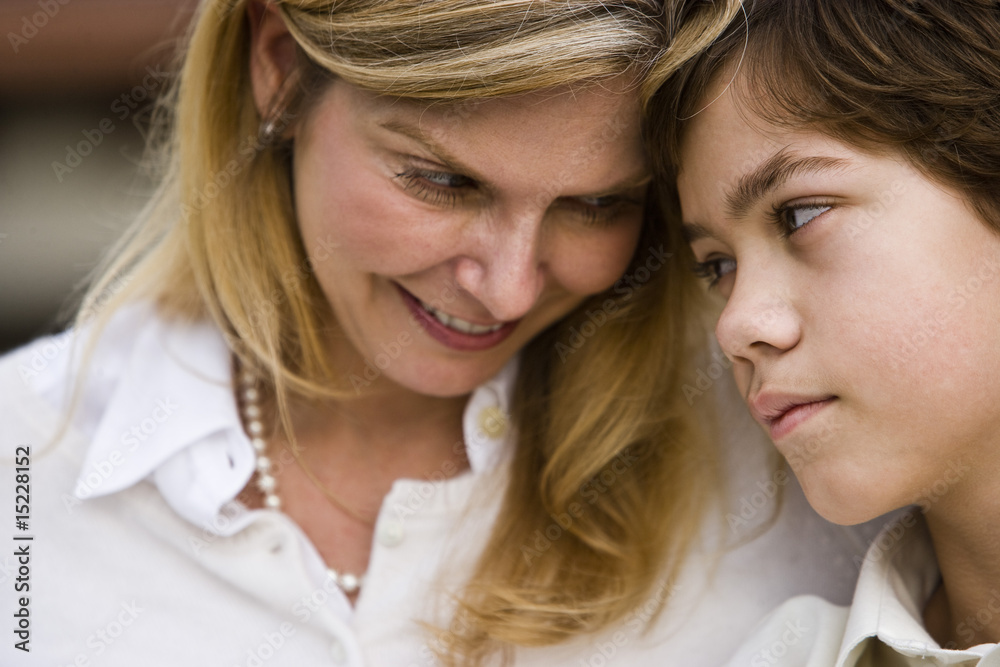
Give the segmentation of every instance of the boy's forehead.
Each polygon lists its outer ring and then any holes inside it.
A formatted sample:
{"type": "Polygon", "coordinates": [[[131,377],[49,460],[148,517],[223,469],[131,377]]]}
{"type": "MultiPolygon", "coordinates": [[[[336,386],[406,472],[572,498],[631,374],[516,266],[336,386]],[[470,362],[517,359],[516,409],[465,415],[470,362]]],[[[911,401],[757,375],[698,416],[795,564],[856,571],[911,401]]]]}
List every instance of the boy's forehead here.
{"type": "MultiPolygon", "coordinates": [[[[710,168],[714,173],[713,179],[720,178],[719,168],[730,158],[743,153],[751,141],[758,138],[739,107],[740,101],[732,88],[715,87],[703,96],[703,103],[696,114],[685,122],[679,146],[679,180],[705,178],[705,171],[710,168]]],[[[760,159],[767,157],[760,154],[760,159]]]]}

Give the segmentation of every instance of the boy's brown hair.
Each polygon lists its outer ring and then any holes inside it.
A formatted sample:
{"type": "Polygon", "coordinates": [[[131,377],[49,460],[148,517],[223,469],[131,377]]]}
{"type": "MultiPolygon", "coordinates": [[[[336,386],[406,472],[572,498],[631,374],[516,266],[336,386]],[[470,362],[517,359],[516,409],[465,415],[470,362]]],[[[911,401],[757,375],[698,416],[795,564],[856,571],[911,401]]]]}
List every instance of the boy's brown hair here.
{"type": "Polygon", "coordinates": [[[900,153],[929,178],[960,193],[986,223],[1000,231],[1000,2],[981,0],[747,0],[745,8],[713,46],[683,67],[660,88],[651,104],[647,134],[666,200],[676,202],[675,180],[679,169],[679,150],[687,121],[712,101],[705,97],[719,76],[732,77],[731,88],[750,109],[778,126],[811,128],[866,151],[900,153]]]}

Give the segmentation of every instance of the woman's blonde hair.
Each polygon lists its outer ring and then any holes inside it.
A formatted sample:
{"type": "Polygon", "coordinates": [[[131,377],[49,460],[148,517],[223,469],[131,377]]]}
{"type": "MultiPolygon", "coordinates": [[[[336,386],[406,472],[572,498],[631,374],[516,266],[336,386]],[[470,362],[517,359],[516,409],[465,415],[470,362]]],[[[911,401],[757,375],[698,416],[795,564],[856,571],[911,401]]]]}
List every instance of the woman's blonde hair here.
{"type": "MultiPolygon", "coordinates": [[[[262,123],[277,129],[300,118],[331,75],[377,93],[441,103],[492,98],[632,74],[643,102],[675,68],[708,44],[738,10],[738,0],[699,2],[507,0],[287,0],[276,3],[303,57],[294,89],[277,108],[286,114],[257,113],[250,85],[247,0],[206,0],[199,8],[176,84],[165,100],[157,158],[162,183],[143,215],[113,253],[85,297],[80,317],[87,320],[105,300],[100,323],[123,303],[140,298],[155,300],[165,318],[210,319],[223,331],[240,363],[266,377],[280,420],[287,432],[289,398],[349,398],[352,393],[325,355],[332,314],[313,275],[297,229],[289,177],[289,147],[261,140],[262,123]]],[[[522,352],[512,417],[520,436],[501,512],[471,581],[461,594],[451,627],[439,629],[436,646],[447,663],[475,664],[511,646],[545,646],[605,628],[648,600],[660,578],[674,576],[698,526],[702,501],[712,479],[709,453],[679,388],[686,356],[686,324],[694,293],[687,268],[671,258],[677,239],[668,238],[652,202],[633,263],[623,279],[532,340],[522,352]],[[561,534],[540,552],[534,546],[553,524],[561,534]]]]}

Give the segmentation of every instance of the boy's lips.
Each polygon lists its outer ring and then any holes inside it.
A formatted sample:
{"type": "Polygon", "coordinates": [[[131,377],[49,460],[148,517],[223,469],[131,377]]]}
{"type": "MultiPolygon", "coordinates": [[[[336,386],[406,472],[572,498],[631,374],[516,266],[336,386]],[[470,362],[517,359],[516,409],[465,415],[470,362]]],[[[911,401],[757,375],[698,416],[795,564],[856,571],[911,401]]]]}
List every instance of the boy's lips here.
{"type": "Polygon", "coordinates": [[[761,392],[747,402],[754,419],[768,430],[772,440],[776,441],[792,432],[795,428],[832,403],[838,397],[831,395],[808,396],[806,395],[772,392],[761,392]]]}

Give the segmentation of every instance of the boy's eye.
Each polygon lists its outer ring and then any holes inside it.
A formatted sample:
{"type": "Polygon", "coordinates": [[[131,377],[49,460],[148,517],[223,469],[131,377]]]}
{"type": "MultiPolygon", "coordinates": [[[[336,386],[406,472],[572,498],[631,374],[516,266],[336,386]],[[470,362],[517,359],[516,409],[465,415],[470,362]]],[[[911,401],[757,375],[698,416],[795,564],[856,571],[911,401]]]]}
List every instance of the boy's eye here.
{"type": "Polygon", "coordinates": [[[776,216],[782,227],[788,233],[793,233],[804,226],[823,213],[831,209],[832,206],[811,204],[807,205],[781,208],[775,212],[776,216]]]}
{"type": "Polygon", "coordinates": [[[708,279],[710,287],[714,287],[722,278],[736,270],[736,259],[725,257],[720,257],[707,260],[703,262],[698,262],[695,266],[694,271],[696,275],[702,278],[708,279]]]}

